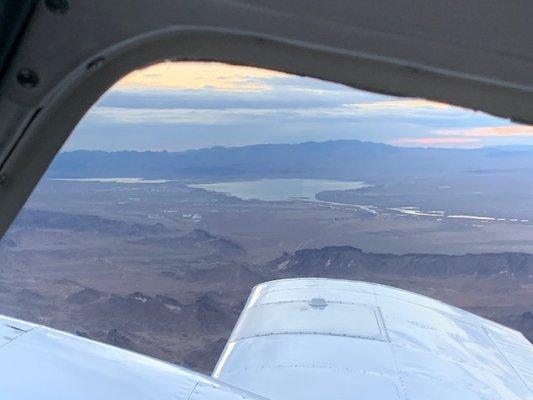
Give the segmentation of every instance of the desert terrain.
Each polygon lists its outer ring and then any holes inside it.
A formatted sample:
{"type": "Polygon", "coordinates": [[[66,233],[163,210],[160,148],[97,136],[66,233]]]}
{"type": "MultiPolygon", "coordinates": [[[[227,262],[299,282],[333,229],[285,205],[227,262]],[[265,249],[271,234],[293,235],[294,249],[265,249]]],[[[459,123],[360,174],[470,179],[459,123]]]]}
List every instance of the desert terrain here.
{"type": "Polygon", "coordinates": [[[533,225],[526,200],[506,209],[498,206],[498,193],[466,185],[467,197],[450,187],[461,187],[457,180],[443,183],[423,179],[386,184],[376,181],[367,187],[351,191],[323,191],[312,201],[297,198],[281,201],[246,200],[228,194],[191,187],[191,183],[217,181],[213,179],[162,179],[151,182],[58,180],[46,176],[0,244],[0,313],[40,323],[207,372],[212,369],[253,285],[268,280],[288,277],[317,276],[378,282],[418,292],[453,304],[520,330],[532,341],[533,334],[533,225]],[[474,192],[484,191],[488,200],[476,205],[474,192]],[[457,215],[480,217],[485,219],[447,217],[457,215]]]}

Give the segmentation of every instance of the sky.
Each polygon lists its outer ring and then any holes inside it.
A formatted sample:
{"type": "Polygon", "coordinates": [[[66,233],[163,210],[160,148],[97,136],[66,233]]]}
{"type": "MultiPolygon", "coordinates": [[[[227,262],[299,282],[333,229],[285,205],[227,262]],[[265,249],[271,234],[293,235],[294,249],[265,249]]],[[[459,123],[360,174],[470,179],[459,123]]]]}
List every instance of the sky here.
{"type": "Polygon", "coordinates": [[[217,146],[229,147],[263,143],[295,143],[344,139],[352,139],[385,143],[397,146],[420,147],[448,147],[475,148],[498,145],[533,145],[533,127],[513,124],[508,121],[481,113],[420,99],[394,97],[375,94],[324,81],[266,70],[215,63],[181,62],[167,62],[133,72],[119,81],[92,107],[79,124],[62,150],[82,149],[115,151],[122,150],[179,151],[217,146]]]}

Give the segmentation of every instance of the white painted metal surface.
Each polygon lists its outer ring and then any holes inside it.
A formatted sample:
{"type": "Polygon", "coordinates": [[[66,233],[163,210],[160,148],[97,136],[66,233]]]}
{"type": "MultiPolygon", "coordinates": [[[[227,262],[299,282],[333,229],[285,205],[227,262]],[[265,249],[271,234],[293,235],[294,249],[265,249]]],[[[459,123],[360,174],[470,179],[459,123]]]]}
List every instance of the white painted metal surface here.
{"type": "Polygon", "coordinates": [[[520,333],[467,312],[423,296],[381,285],[337,280],[310,279],[276,281],[259,285],[254,289],[213,374],[216,378],[276,400],[318,399],[435,400],[518,400],[533,399],[533,347],[520,333]]]}
{"type": "Polygon", "coordinates": [[[254,289],[211,378],[144,356],[34,324],[0,316],[0,399],[37,399],[86,399],[259,400],[261,395],[273,400],[354,399],[399,400],[521,400],[533,398],[533,349],[530,343],[518,332],[427,297],[376,284],[324,279],[293,279],[264,283],[254,289]]]}
{"type": "Polygon", "coordinates": [[[0,316],[0,400],[74,400],[134,400],[138,399],[171,400],[260,400],[261,396],[255,396],[219,382],[209,377],[148,357],[51,329],[6,317],[0,316]]]}

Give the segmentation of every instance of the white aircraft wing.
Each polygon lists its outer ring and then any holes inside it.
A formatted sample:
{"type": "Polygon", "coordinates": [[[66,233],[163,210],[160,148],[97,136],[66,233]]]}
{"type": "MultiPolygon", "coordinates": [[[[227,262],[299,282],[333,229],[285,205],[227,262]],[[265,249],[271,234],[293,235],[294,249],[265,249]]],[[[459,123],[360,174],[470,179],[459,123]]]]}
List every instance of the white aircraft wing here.
{"type": "Polygon", "coordinates": [[[282,400],[347,399],[406,400],[521,400],[533,398],[533,347],[520,333],[470,313],[426,297],[382,285],[338,280],[310,279],[290,279],[261,284],[254,289],[215,369],[213,377],[271,399],[282,400]]]}
{"type": "Polygon", "coordinates": [[[264,283],[254,289],[211,378],[152,358],[37,325],[0,316],[0,398],[8,400],[40,399],[45,400],[141,399],[174,400],[256,400],[268,398],[272,400],[355,399],[396,400],[524,400],[533,398],[533,347],[520,333],[469,313],[423,296],[376,284],[326,279],[292,279],[264,283]]]}
{"type": "Polygon", "coordinates": [[[0,400],[27,400],[31,399],[50,400],[227,400],[259,400],[263,397],[253,395],[192,371],[182,368],[148,357],[52,329],[6,317],[0,316],[0,400]]]}

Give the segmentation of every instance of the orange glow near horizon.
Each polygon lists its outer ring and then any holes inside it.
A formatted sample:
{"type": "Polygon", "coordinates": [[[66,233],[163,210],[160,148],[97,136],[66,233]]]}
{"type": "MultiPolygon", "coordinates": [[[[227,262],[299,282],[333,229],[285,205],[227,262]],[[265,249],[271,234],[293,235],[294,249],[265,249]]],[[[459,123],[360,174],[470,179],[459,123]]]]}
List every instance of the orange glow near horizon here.
{"type": "Polygon", "coordinates": [[[455,136],[474,138],[475,137],[498,137],[521,136],[533,136],[533,126],[517,125],[510,126],[502,126],[482,127],[478,127],[459,129],[436,130],[432,132],[440,135],[455,136]]]}
{"type": "Polygon", "coordinates": [[[472,138],[460,138],[462,137],[454,138],[430,137],[423,137],[421,138],[402,138],[394,140],[389,142],[389,144],[405,147],[412,146],[424,146],[429,147],[437,145],[446,146],[455,146],[459,145],[472,144],[478,142],[478,139],[472,138]]]}
{"type": "Polygon", "coordinates": [[[268,90],[269,86],[259,80],[263,78],[287,76],[282,73],[263,69],[210,62],[165,62],[132,72],[120,80],[114,87],[118,89],[201,89],[209,88],[219,90],[242,91],[249,91],[268,90]]]}

